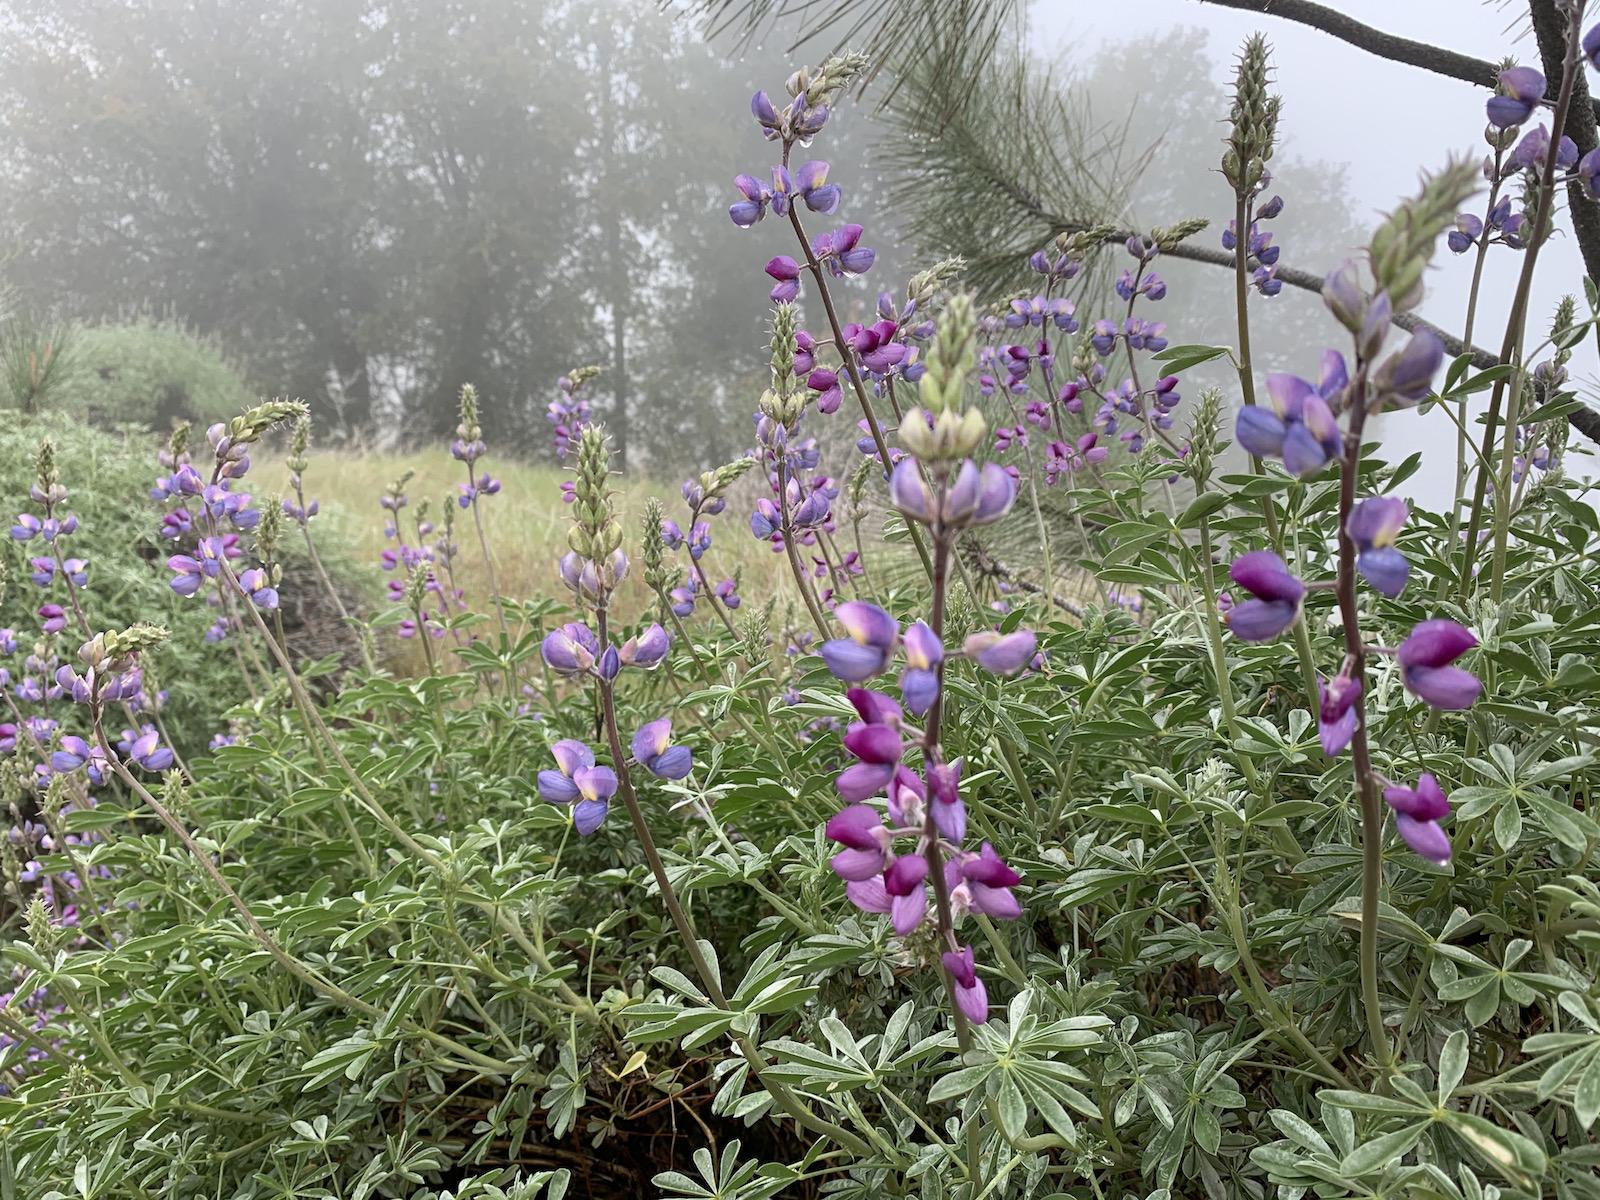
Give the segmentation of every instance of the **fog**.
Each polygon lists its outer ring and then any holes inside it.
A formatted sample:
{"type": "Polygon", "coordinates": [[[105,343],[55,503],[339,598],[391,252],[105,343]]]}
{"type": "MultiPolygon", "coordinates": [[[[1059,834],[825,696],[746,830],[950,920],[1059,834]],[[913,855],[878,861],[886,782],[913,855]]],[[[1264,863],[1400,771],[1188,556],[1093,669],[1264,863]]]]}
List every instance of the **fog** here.
{"type": "MultiPolygon", "coordinates": [[[[306,396],[325,434],[355,442],[412,443],[448,434],[456,388],[471,379],[485,395],[489,436],[527,457],[548,456],[547,406],[558,373],[591,361],[606,368],[595,401],[631,460],[662,474],[738,453],[762,375],[767,258],[793,249],[776,221],[741,232],[726,219],[736,172],[766,173],[771,156],[746,108],[756,86],[777,92],[796,60],[821,57],[825,36],[791,57],[792,26],[708,42],[682,13],[628,0],[529,3],[524,0],[295,0],[266,9],[237,0],[14,0],[0,7],[6,38],[0,49],[0,274],[11,310],[91,329],[154,315],[208,339],[250,393],[306,396]]],[[[1060,210],[1149,227],[1201,215],[1214,223],[1197,239],[1214,246],[1230,202],[1215,168],[1234,51],[1253,29],[1271,37],[1284,110],[1274,184],[1287,203],[1278,231],[1284,263],[1320,273],[1352,254],[1380,214],[1451,154],[1481,156],[1483,90],[1370,55],[1295,23],[1185,0],[1145,0],[1130,23],[1128,6],[1040,0],[996,52],[1013,60],[1020,44],[1063,102],[1081,169],[1042,197],[1060,210]]],[[[846,195],[839,219],[862,222],[880,257],[870,279],[846,290],[853,316],[943,253],[978,258],[1002,248],[973,234],[997,226],[990,198],[949,176],[951,143],[917,127],[915,88],[891,94],[887,77],[836,116],[818,145],[846,195]]],[[[1538,61],[1531,37],[1503,8],[1454,0],[1358,1],[1343,10],[1395,34],[1442,39],[1467,54],[1538,61]]],[[[1291,290],[1255,304],[1262,367],[1312,372],[1318,348],[1339,339],[1315,298],[1291,290]]],[[[1162,313],[1174,342],[1231,339],[1226,272],[1177,264],[1162,313]]],[[[1454,429],[1443,418],[1401,414],[1379,425],[1394,458],[1416,447],[1429,452],[1412,492],[1437,502],[1454,460],[1454,429]]],[[[227,389],[176,381],[152,402],[101,385],[86,414],[99,421],[205,418],[200,396],[227,389]]],[[[1569,236],[1547,247],[1531,310],[1538,330],[1563,292],[1581,293],[1582,266],[1569,236]]],[[[1459,332],[1471,262],[1440,251],[1422,314],[1459,332]]],[[[1476,342],[1494,346],[1521,256],[1491,251],[1476,342]]],[[[1003,129],[983,141],[998,173],[1029,170],[1003,129]]],[[[115,347],[101,349],[82,385],[132,377],[115,347]]],[[[1587,382],[1598,366],[1587,342],[1572,367],[1587,382]]],[[[1014,229],[1019,252],[1044,234],[1014,229]]]]}

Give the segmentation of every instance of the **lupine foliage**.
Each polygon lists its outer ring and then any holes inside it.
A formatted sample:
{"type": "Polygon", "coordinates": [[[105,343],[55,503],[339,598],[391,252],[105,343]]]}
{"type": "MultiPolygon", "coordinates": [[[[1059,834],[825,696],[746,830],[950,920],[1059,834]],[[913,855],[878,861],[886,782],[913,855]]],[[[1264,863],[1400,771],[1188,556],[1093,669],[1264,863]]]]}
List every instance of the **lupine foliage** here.
{"type": "MultiPolygon", "coordinates": [[[[1202,231],[1197,221],[1132,235],[1106,290],[1079,289],[1104,230],[1069,232],[1027,256],[1035,288],[982,312],[948,259],[871,299],[871,231],[849,221],[850,170],[817,156],[866,58],[836,56],[750,104],[773,154],[734,181],[728,237],[763,220],[789,226],[794,253],[749,264],[752,297],[771,289],[771,367],[748,455],[683,483],[681,510],[618,511],[611,442],[571,371],[550,406],[568,545],[544,598],[501,597],[479,511],[499,494],[475,389],[461,389],[457,493],[427,513],[398,480],[382,494],[389,598],[338,689],[314,695],[284,642],[282,549],[294,531],[317,566],[315,471],[303,405],[273,401],[161,450],[149,526],[170,543],[170,592],[217,615],[213,631],[254,698],[223,713],[211,753],[184,761],[141,717],[149,662],[175,653],[167,629],[111,623],[69,479],[46,443],[11,530],[47,600],[2,650],[53,668],[9,673],[3,791],[16,825],[1,847],[10,992],[0,999],[0,1195],[204,1197],[1007,1197],[1600,1197],[1600,898],[1593,803],[1600,724],[1600,516],[1565,464],[1566,356],[1595,327],[1596,287],[1559,309],[1547,338],[1527,325],[1526,298],[1563,174],[1593,167],[1537,136],[1547,90],[1514,69],[1488,104],[1489,180],[1518,180],[1519,220],[1461,163],[1431,173],[1323,289],[1336,339],[1295,373],[1255,377],[1248,336],[1251,307],[1273,302],[1279,253],[1262,226],[1293,200],[1269,191],[1279,115],[1261,40],[1243,52],[1219,164],[1234,203],[1236,346],[1188,345],[1158,320],[1161,256],[1202,231]],[[1438,246],[1523,256],[1503,352],[1487,367],[1409,323],[1438,246]],[[1440,514],[1397,495],[1419,456],[1388,462],[1362,436],[1374,411],[1440,405],[1461,423],[1458,501],[1440,514]],[[717,563],[745,529],[788,564],[792,593],[751,602],[717,563]],[[1031,519],[1042,561],[997,563],[985,531],[1031,519]],[[1237,367],[1237,405],[1213,389],[1184,398],[1183,375],[1206,361],[1237,367]],[[288,490],[278,499],[250,455],[288,429],[288,490]],[[427,669],[403,678],[375,666],[388,637],[414,638],[427,669]],[[1075,528],[1077,552],[1055,560],[1041,496],[1075,528]],[[488,596],[457,586],[460,554],[482,555],[488,596]],[[655,603],[631,612],[618,589],[632,574],[655,603]]],[[[1574,5],[1554,125],[1593,46],[1574,5]]]]}

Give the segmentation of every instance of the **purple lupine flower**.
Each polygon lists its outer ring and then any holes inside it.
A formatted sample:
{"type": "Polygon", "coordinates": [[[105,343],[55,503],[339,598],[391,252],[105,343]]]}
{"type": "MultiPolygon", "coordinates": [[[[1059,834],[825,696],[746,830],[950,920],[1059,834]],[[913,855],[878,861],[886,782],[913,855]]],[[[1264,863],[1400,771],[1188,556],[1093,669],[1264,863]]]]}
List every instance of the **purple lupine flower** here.
{"type": "Polygon", "coordinates": [[[782,528],[782,518],[777,505],[770,499],[763,497],[757,500],[750,519],[751,532],[758,540],[770,540],[780,535],[782,528]]]}
{"type": "Polygon", "coordinates": [[[72,735],[66,735],[59,741],[58,748],[51,753],[51,768],[61,773],[69,773],[78,769],[90,761],[95,752],[85,739],[72,735]]]}
{"type": "Polygon", "coordinates": [[[1305,590],[1304,585],[1290,573],[1284,561],[1271,550],[1259,550],[1240,556],[1230,566],[1230,576],[1235,583],[1250,593],[1254,599],[1234,604],[1223,614],[1223,620],[1242,641],[1263,642],[1272,640],[1289,628],[1299,617],[1305,590]]]}
{"type": "Polygon", "coordinates": [[[848,882],[864,882],[881,876],[887,863],[888,849],[892,836],[877,812],[866,804],[856,803],[843,808],[830,819],[825,827],[825,836],[846,848],[832,856],[831,865],[836,874],[848,882]]]}
{"type": "Polygon", "coordinates": [[[848,682],[862,682],[885,670],[893,653],[898,636],[898,624],[889,613],[875,605],[861,601],[847,601],[837,606],[833,615],[845,629],[848,637],[824,642],[818,649],[828,668],[835,676],[848,682]]]}
{"type": "Polygon", "coordinates": [[[829,164],[823,161],[810,161],[801,165],[795,173],[794,180],[801,197],[811,211],[830,215],[837,210],[842,195],[837,185],[828,183],[829,164]]]}
{"type": "Polygon", "coordinates": [[[1444,348],[1437,336],[1425,329],[1420,329],[1412,334],[1405,347],[1390,356],[1380,365],[1373,378],[1373,386],[1376,402],[1393,404],[1399,402],[1415,404],[1427,396],[1434,376],[1443,362],[1444,348]]]}
{"type": "Polygon", "coordinates": [[[919,619],[907,627],[903,639],[903,646],[907,665],[900,675],[899,682],[902,697],[908,710],[920,717],[929,710],[939,694],[939,682],[937,669],[944,656],[944,649],[931,627],[919,619]]]}
{"type": "Polygon", "coordinates": [[[1474,674],[1452,665],[1461,655],[1480,644],[1473,633],[1455,621],[1446,619],[1433,619],[1418,623],[1398,648],[1397,654],[1405,687],[1433,708],[1444,710],[1458,710],[1470,707],[1482,693],[1482,683],[1474,674]]]}
{"type": "Polygon", "coordinates": [[[1037,648],[1036,634],[1030,629],[1020,629],[1006,635],[992,630],[979,631],[968,636],[963,645],[963,653],[984,669],[992,673],[1007,676],[1014,675],[1030,665],[1037,648]]]}
{"type": "Polygon", "coordinates": [[[1582,38],[1581,45],[1585,57],[1591,66],[1600,71],[1600,25],[1596,25],[1588,30],[1582,38]]]}
{"type": "Polygon", "coordinates": [[[1483,232],[1483,221],[1471,213],[1462,213],[1457,216],[1454,226],[1447,235],[1447,245],[1452,252],[1458,254],[1465,253],[1476,245],[1483,232]]]}
{"type": "Polygon", "coordinates": [[[1396,830],[1408,846],[1421,857],[1440,865],[1447,864],[1451,858],[1451,846],[1448,836],[1437,823],[1451,812],[1448,799],[1431,773],[1421,773],[1414,789],[1396,785],[1385,787],[1383,795],[1387,804],[1396,814],[1396,830]]]}
{"type": "Polygon", "coordinates": [[[610,800],[617,790],[618,780],[614,770],[604,766],[588,766],[577,769],[572,776],[580,796],[573,808],[574,827],[581,836],[590,836],[599,828],[608,813],[610,800]]]}
{"type": "Polygon", "coordinates": [[[765,272],[777,282],[771,290],[769,296],[773,304],[790,303],[798,297],[800,289],[799,281],[800,267],[793,258],[785,255],[780,255],[772,258],[765,266],[765,272]]]}
{"type": "Polygon", "coordinates": [[[633,737],[631,747],[634,759],[650,773],[662,779],[677,780],[688,776],[692,766],[692,754],[687,746],[670,744],[672,721],[668,716],[641,726],[633,737]]]}
{"type": "Polygon", "coordinates": [[[864,274],[870,270],[875,260],[875,251],[858,245],[863,229],[859,224],[847,224],[836,230],[819,234],[812,240],[812,250],[819,263],[828,268],[835,277],[864,274]]]}
{"type": "Polygon", "coordinates": [[[1289,373],[1270,373],[1265,380],[1271,407],[1242,406],[1236,419],[1235,438],[1246,451],[1259,458],[1280,457],[1286,470],[1302,477],[1322,468],[1340,452],[1340,436],[1329,400],[1345,388],[1348,381],[1343,356],[1331,350],[1324,352],[1321,379],[1317,385],[1289,373]]]}
{"type": "Polygon", "coordinates": [[[984,982],[976,975],[974,955],[970,946],[962,946],[958,952],[945,951],[942,955],[942,962],[954,985],[956,1003],[962,1014],[974,1024],[984,1024],[988,1015],[988,1002],[984,982]]]}
{"type": "Polygon", "coordinates": [[[279,596],[277,590],[268,583],[266,572],[260,568],[251,568],[241,573],[238,578],[240,588],[257,608],[268,610],[276,609],[279,604],[279,596]]]}
{"type": "Polygon", "coordinates": [[[760,89],[752,97],[750,110],[763,131],[763,136],[768,140],[774,140],[780,136],[781,122],[778,112],[765,91],[760,89]]]}
{"type": "Polygon", "coordinates": [[[759,178],[746,174],[740,174],[734,179],[735,186],[744,198],[730,206],[729,215],[734,224],[746,229],[758,222],[764,217],[767,205],[772,195],[759,178]]]}
{"type": "Polygon", "coordinates": [[[621,665],[637,667],[648,670],[660,664],[665,658],[670,648],[670,637],[659,623],[653,622],[638,635],[624,642],[618,653],[621,665]]]}
{"type": "Polygon", "coordinates": [[[1498,77],[1499,89],[1496,95],[1490,97],[1485,105],[1488,123],[1498,129],[1514,127],[1524,123],[1544,97],[1547,84],[1543,74],[1532,67],[1516,66],[1501,72],[1498,77]]]}
{"type": "Polygon", "coordinates": [[[139,736],[128,741],[127,746],[119,746],[125,756],[136,765],[151,772],[160,772],[168,769],[173,765],[174,757],[172,750],[161,744],[158,732],[152,728],[147,727],[139,736]]]}
{"type": "Polygon", "coordinates": [[[737,582],[732,578],[725,578],[717,584],[714,591],[717,598],[728,610],[735,610],[739,608],[742,601],[737,592],[737,582]]]}
{"type": "Polygon", "coordinates": [[[689,577],[685,583],[672,589],[669,595],[671,611],[680,618],[692,615],[695,607],[698,588],[698,581],[693,577],[689,577]]]}
{"type": "Polygon", "coordinates": [[[1404,499],[1392,497],[1371,497],[1357,504],[1348,518],[1346,530],[1358,550],[1357,569],[1374,589],[1390,598],[1399,596],[1408,578],[1409,565],[1405,557],[1393,544],[1409,513],[1408,503],[1404,499]]]}
{"type": "Polygon", "coordinates": [[[1331,680],[1318,680],[1319,705],[1318,720],[1319,735],[1324,752],[1329,757],[1337,756],[1348,746],[1353,737],[1360,715],[1356,705],[1363,689],[1360,681],[1342,673],[1331,680]]]}
{"type": "Polygon", "coordinates": [[[600,651],[598,641],[587,627],[578,623],[568,623],[546,635],[541,644],[541,654],[546,664],[558,673],[571,675],[587,671],[593,667],[600,651]]]}
{"type": "Polygon", "coordinates": [[[577,800],[580,794],[572,776],[577,769],[595,765],[593,750],[583,742],[573,739],[564,739],[555,743],[551,748],[557,764],[557,770],[545,769],[539,771],[536,780],[537,793],[550,804],[567,805],[577,800]]]}
{"type": "Polygon", "coordinates": [[[65,629],[67,622],[65,611],[59,604],[47,603],[40,606],[36,611],[42,623],[42,631],[46,634],[52,634],[57,633],[65,629]]]}

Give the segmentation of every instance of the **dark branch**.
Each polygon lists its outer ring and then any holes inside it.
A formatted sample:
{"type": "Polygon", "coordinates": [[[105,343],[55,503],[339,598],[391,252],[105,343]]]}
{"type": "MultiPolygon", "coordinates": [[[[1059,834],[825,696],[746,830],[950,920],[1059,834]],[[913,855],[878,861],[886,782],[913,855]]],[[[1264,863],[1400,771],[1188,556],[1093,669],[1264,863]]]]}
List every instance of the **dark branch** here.
{"type": "MultiPolygon", "coordinates": [[[[1496,84],[1497,64],[1419,41],[1389,34],[1357,21],[1329,6],[1307,0],[1199,0],[1204,3],[1281,18],[1309,26],[1381,58],[1425,69],[1437,74],[1492,89],[1496,84]]],[[[1544,74],[1552,87],[1559,82],[1561,74],[1559,58],[1552,64],[1541,37],[1541,51],[1544,56],[1544,74]]],[[[1589,100],[1585,93],[1584,99],[1591,123],[1600,111],[1600,102],[1589,100]]],[[[1538,21],[1538,6],[1551,7],[1548,0],[1534,0],[1536,33],[1538,21]]],[[[1552,106],[1556,96],[1552,90],[1545,98],[1552,106]]]]}

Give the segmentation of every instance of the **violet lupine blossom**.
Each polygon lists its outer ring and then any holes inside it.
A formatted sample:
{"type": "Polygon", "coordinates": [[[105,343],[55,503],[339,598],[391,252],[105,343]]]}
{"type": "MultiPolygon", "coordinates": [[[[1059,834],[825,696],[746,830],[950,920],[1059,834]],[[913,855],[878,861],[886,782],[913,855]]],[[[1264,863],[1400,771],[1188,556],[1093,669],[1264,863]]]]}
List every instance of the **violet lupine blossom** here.
{"type": "Polygon", "coordinates": [[[1361,681],[1342,673],[1331,680],[1318,679],[1318,729],[1322,748],[1327,756],[1334,757],[1343,752],[1353,738],[1360,716],[1356,703],[1363,691],[1361,681]]]}
{"type": "Polygon", "coordinates": [[[1449,837],[1437,823],[1451,812],[1448,799],[1432,773],[1421,773],[1414,789],[1396,785],[1386,786],[1383,793],[1386,802],[1396,815],[1396,830],[1404,842],[1421,857],[1440,865],[1447,864],[1453,855],[1449,837]]]}
{"type": "Polygon", "coordinates": [[[191,597],[197,593],[205,579],[216,579],[219,575],[224,558],[229,557],[224,539],[216,537],[207,537],[200,540],[196,550],[196,556],[181,554],[171,556],[167,561],[167,567],[175,573],[170,583],[172,590],[182,596],[191,597]]]}
{"type": "Polygon", "coordinates": [[[536,784],[539,795],[548,802],[560,806],[572,806],[574,826],[581,837],[591,836],[603,822],[609,810],[609,803],[618,786],[617,776],[611,768],[597,765],[593,751],[584,742],[565,738],[550,747],[559,769],[539,771],[536,784]]]}
{"type": "Polygon", "coordinates": [[[1283,560],[1271,550],[1259,550],[1240,556],[1229,567],[1233,582],[1251,594],[1254,599],[1233,603],[1221,618],[1241,640],[1248,642],[1265,642],[1274,639],[1293,625],[1300,615],[1305,586],[1291,574],[1283,560]]]}
{"type": "Polygon", "coordinates": [[[858,245],[863,232],[862,225],[850,223],[836,230],[818,234],[812,240],[811,249],[819,264],[839,278],[849,275],[861,275],[867,273],[875,263],[876,251],[858,245]]]}
{"type": "Polygon", "coordinates": [[[1404,686],[1434,709],[1459,710],[1470,707],[1480,696],[1483,684],[1470,671],[1451,665],[1464,654],[1479,644],[1475,635],[1457,622],[1447,619],[1433,619],[1418,623],[1398,648],[1397,654],[1404,686]]]}
{"type": "Polygon", "coordinates": [[[257,608],[265,610],[275,610],[279,604],[279,596],[277,590],[269,584],[265,570],[259,568],[251,568],[241,573],[238,577],[239,587],[257,608]]]}
{"type": "Polygon", "coordinates": [[[60,605],[52,603],[46,603],[39,606],[36,611],[42,623],[41,627],[44,634],[52,634],[60,632],[65,629],[67,622],[65,610],[60,605]]]}
{"type": "Polygon", "coordinates": [[[963,653],[984,669],[994,674],[1009,676],[1017,674],[1032,663],[1037,647],[1037,638],[1032,630],[1021,629],[1005,635],[993,630],[978,631],[968,636],[963,645],[963,653]]]}
{"type": "Polygon", "coordinates": [[[1486,103],[1486,115],[1489,124],[1498,129],[1512,128],[1523,124],[1543,100],[1547,85],[1545,76],[1533,67],[1515,66],[1499,73],[1497,94],[1490,97],[1486,103]]]}
{"type": "Polygon", "coordinates": [[[559,674],[568,675],[586,672],[593,668],[600,653],[599,641],[586,625],[574,622],[566,624],[546,635],[541,644],[541,654],[546,665],[559,674]]]}
{"type": "Polygon", "coordinates": [[[742,600],[737,591],[737,581],[732,578],[725,578],[717,584],[714,591],[717,598],[728,610],[735,610],[740,607],[742,600]]]}
{"type": "Polygon", "coordinates": [[[800,288],[799,280],[801,268],[794,258],[786,255],[778,255],[769,260],[765,267],[765,273],[776,281],[769,294],[769,299],[775,304],[783,304],[793,302],[799,296],[800,288]]]}
{"type": "Polygon", "coordinates": [[[692,768],[692,754],[687,746],[671,744],[672,720],[668,717],[662,717],[641,727],[632,738],[631,749],[635,761],[656,777],[668,780],[678,780],[687,776],[692,768]]]}
{"type": "Polygon", "coordinates": [[[1393,598],[1401,594],[1409,575],[1409,563],[1393,543],[1409,514],[1409,505],[1404,499],[1392,497],[1371,497],[1357,504],[1348,518],[1346,529],[1358,552],[1356,568],[1372,587],[1386,597],[1393,598]]]}
{"type": "Polygon", "coordinates": [[[1014,504],[1018,493],[1018,482],[1011,472],[992,462],[980,468],[970,459],[963,462],[941,498],[929,486],[917,461],[909,457],[903,459],[895,466],[890,479],[890,500],[901,513],[924,524],[939,524],[949,527],[984,526],[1000,520],[1014,504]]]}
{"type": "MultiPolygon", "coordinates": [[[[580,394],[581,381],[575,384],[569,375],[562,375],[557,382],[561,395],[547,405],[547,418],[552,425],[557,459],[565,459],[570,445],[583,427],[589,423],[591,416],[591,408],[586,398],[580,394]]],[[[564,502],[571,502],[570,498],[564,494],[564,502]]]]}
{"type": "Polygon", "coordinates": [[[924,715],[939,695],[938,667],[944,657],[944,648],[930,626],[919,619],[908,626],[903,637],[903,645],[906,663],[898,681],[906,708],[916,716],[924,715]]]}
{"type": "Polygon", "coordinates": [[[123,730],[116,748],[126,759],[143,769],[155,773],[167,770],[173,765],[174,759],[173,751],[161,744],[159,733],[153,726],[146,725],[136,734],[134,730],[123,730]]]}
{"type": "Polygon", "coordinates": [[[942,954],[942,962],[955,985],[955,993],[958,1006],[967,1018],[977,1024],[985,1023],[987,1019],[988,1003],[985,985],[976,973],[973,953],[970,946],[963,946],[959,953],[947,951],[942,954]]]}
{"type": "MultiPolygon", "coordinates": [[[[1513,249],[1523,249],[1522,233],[1526,218],[1520,213],[1512,213],[1512,198],[1506,195],[1489,210],[1487,221],[1469,213],[1458,214],[1454,228],[1447,234],[1447,245],[1452,252],[1460,255],[1474,248],[1486,237],[1488,244],[1503,244],[1513,249]]],[[[1577,169],[1580,180],[1593,197],[1593,177],[1600,172],[1600,152],[1592,151],[1580,161],[1577,169]]]]}
{"type": "Polygon", "coordinates": [[[1600,24],[1590,28],[1584,35],[1580,43],[1584,56],[1592,68],[1600,71],[1600,24]]]}
{"type": "Polygon", "coordinates": [[[670,648],[670,637],[660,624],[652,622],[644,631],[624,642],[617,652],[620,665],[637,667],[641,669],[652,669],[664,660],[670,648]]]}
{"type": "Polygon", "coordinates": [[[1316,384],[1289,373],[1269,373],[1265,381],[1271,408],[1258,405],[1241,407],[1236,419],[1235,436],[1241,447],[1257,458],[1280,458],[1287,472],[1302,477],[1319,470],[1340,453],[1341,439],[1331,404],[1349,383],[1343,356],[1336,351],[1329,350],[1323,354],[1321,380],[1316,384]]]}
{"type": "Polygon", "coordinates": [[[862,601],[846,601],[835,608],[834,615],[849,636],[824,642],[818,650],[830,671],[837,677],[848,682],[860,683],[886,670],[898,641],[899,627],[894,618],[881,607],[862,601]]]}
{"type": "Polygon", "coordinates": [[[1373,402],[1389,407],[1414,404],[1425,398],[1431,389],[1431,382],[1443,362],[1444,348],[1438,337],[1426,329],[1420,329],[1413,333],[1404,347],[1384,360],[1373,375],[1373,402]]]}

